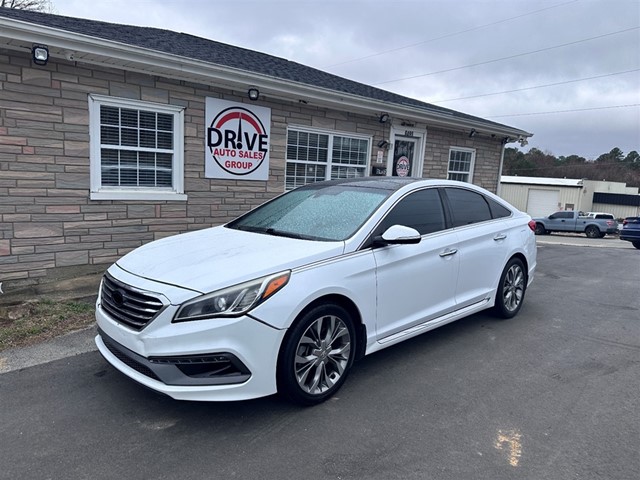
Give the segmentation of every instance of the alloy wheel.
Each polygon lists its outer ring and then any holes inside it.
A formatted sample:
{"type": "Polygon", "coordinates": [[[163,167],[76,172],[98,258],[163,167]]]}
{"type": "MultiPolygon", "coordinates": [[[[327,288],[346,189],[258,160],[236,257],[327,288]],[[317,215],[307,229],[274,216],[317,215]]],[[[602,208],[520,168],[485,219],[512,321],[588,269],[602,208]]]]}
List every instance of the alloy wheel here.
{"type": "Polygon", "coordinates": [[[295,375],[299,387],[305,392],[311,395],[317,395],[328,391],[338,382],[343,375],[349,363],[351,347],[351,336],[349,330],[345,324],[339,317],[332,315],[326,315],[318,318],[309,325],[298,342],[294,363],[295,375]]]}
{"type": "Polygon", "coordinates": [[[503,290],[503,304],[506,309],[511,312],[517,310],[522,300],[524,293],[524,280],[525,278],[523,270],[519,264],[516,263],[511,265],[506,274],[504,279],[503,290]]]}

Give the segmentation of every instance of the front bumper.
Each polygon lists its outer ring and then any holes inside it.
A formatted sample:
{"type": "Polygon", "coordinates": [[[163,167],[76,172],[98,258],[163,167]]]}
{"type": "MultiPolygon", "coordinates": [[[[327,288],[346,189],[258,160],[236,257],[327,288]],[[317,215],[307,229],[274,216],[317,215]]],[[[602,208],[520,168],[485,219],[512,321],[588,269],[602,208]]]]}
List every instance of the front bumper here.
{"type": "Polygon", "coordinates": [[[261,397],[276,393],[276,372],[278,352],[286,330],[279,330],[247,316],[236,318],[203,320],[171,324],[173,309],[169,308],[140,331],[135,331],[113,320],[98,304],[96,310],[96,318],[99,329],[95,342],[102,356],[115,368],[133,380],[151,389],[179,400],[212,401],[242,400],[261,397]]]}
{"type": "Polygon", "coordinates": [[[157,380],[168,385],[183,386],[240,384],[250,379],[251,374],[247,367],[234,355],[224,352],[216,352],[208,354],[158,357],[145,358],[119,344],[99,329],[98,334],[102,343],[111,353],[123,363],[149,378],[157,380]]]}
{"type": "Polygon", "coordinates": [[[619,239],[632,242],[636,242],[640,241],[640,230],[635,231],[628,231],[622,230],[619,239]]]}

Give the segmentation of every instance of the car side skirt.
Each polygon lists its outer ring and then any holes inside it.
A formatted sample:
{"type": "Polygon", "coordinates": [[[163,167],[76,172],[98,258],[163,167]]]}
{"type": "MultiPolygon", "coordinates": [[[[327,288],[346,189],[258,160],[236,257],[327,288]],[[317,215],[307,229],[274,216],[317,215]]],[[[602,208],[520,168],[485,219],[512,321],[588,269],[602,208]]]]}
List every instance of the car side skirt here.
{"type": "Polygon", "coordinates": [[[369,345],[365,354],[370,354],[413,337],[447,324],[459,319],[473,314],[491,307],[493,303],[492,297],[487,297],[479,302],[442,316],[417,325],[379,340],[375,343],[369,345]]]}

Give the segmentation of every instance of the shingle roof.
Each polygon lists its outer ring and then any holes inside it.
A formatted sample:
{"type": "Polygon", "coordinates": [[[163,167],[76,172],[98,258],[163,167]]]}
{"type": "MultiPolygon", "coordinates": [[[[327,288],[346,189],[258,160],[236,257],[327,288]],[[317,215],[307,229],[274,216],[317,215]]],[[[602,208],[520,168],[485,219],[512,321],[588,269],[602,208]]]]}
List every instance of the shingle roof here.
{"type": "Polygon", "coordinates": [[[98,38],[116,41],[127,45],[144,48],[225,67],[229,67],[276,78],[354,95],[370,99],[423,110],[427,112],[446,114],[457,118],[478,121],[484,124],[512,128],[498,123],[434,105],[351,80],[291,61],[267,54],[218,42],[184,33],[155,28],[116,24],[99,21],[55,15],[32,11],[0,8],[0,16],[98,38]]]}

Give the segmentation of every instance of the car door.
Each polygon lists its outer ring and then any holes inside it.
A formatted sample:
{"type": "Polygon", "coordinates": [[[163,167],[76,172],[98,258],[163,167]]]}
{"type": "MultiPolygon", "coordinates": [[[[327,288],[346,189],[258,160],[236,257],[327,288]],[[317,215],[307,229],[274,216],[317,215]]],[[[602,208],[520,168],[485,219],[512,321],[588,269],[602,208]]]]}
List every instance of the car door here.
{"type": "Polygon", "coordinates": [[[576,223],[574,216],[574,212],[570,211],[564,212],[556,212],[554,215],[553,231],[561,231],[570,232],[575,231],[576,223]]]}
{"type": "Polygon", "coordinates": [[[458,271],[457,240],[455,232],[451,229],[446,229],[444,210],[437,188],[428,188],[411,193],[400,200],[385,217],[375,230],[373,235],[380,235],[391,225],[401,225],[414,228],[423,236],[418,244],[400,245],[389,245],[372,249],[376,265],[377,315],[376,330],[379,341],[403,330],[450,312],[455,309],[455,290],[458,271]]]}
{"type": "Polygon", "coordinates": [[[445,189],[447,202],[450,209],[452,221],[458,238],[458,253],[460,265],[455,294],[458,309],[483,301],[494,289],[505,265],[505,243],[511,241],[511,236],[517,234],[509,229],[509,222],[499,219],[512,215],[509,210],[481,194],[467,189],[450,187],[445,189]],[[496,203],[493,206],[497,213],[493,214],[490,202],[496,203]]]}

